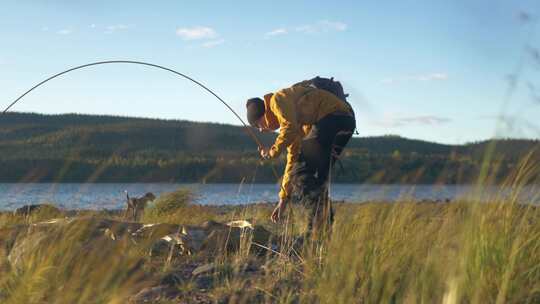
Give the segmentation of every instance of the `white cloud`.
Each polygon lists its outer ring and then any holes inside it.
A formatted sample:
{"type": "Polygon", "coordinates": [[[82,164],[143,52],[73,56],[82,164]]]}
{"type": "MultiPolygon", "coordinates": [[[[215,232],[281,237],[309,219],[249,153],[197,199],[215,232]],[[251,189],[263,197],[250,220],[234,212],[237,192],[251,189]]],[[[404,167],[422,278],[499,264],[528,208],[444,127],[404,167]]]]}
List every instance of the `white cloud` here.
{"type": "Polygon", "coordinates": [[[448,75],[445,73],[430,73],[432,74],[417,75],[410,78],[411,80],[426,81],[431,81],[446,80],[448,79],[448,75]]]}
{"type": "Polygon", "coordinates": [[[110,25],[105,27],[105,33],[107,34],[111,34],[120,31],[124,31],[134,26],[130,25],[122,24],[117,24],[115,25],[110,25]]]}
{"type": "Polygon", "coordinates": [[[58,31],[57,30],[57,34],[64,35],[68,35],[74,32],[72,31],[74,30],[68,29],[62,29],[58,31]]]}
{"type": "Polygon", "coordinates": [[[333,31],[344,31],[348,28],[347,24],[342,22],[325,20],[322,20],[317,23],[299,26],[294,29],[298,32],[312,34],[325,33],[333,31]]]}
{"type": "Polygon", "coordinates": [[[345,31],[348,27],[346,23],[340,22],[331,21],[325,20],[323,20],[319,22],[320,26],[325,30],[345,31]]]}
{"type": "Polygon", "coordinates": [[[348,30],[348,25],[342,22],[337,21],[322,20],[312,24],[308,24],[289,28],[285,27],[277,28],[265,34],[266,37],[278,36],[288,34],[292,32],[295,32],[307,34],[316,34],[332,32],[339,32],[348,30]]]}
{"type": "Polygon", "coordinates": [[[94,29],[98,26],[95,24],[91,24],[89,27],[93,29],[94,29]]]}
{"type": "Polygon", "coordinates": [[[288,29],[284,28],[278,28],[266,33],[266,36],[276,36],[281,35],[288,34],[288,29]]]}
{"type": "Polygon", "coordinates": [[[448,74],[443,72],[434,72],[436,73],[431,73],[415,75],[410,76],[393,78],[391,77],[380,80],[382,84],[386,84],[390,85],[404,82],[413,81],[421,81],[425,82],[432,81],[443,81],[448,80],[448,74]]]}
{"type": "Polygon", "coordinates": [[[211,40],[206,42],[201,45],[206,48],[211,48],[222,44],[226,41],[223,39],[219,39],[215,40],[211,40]]]}
{"type": "Polygon", "coordinates": [[[40,29],[43,31],[49,31],[49,27],[48,26],[44,26],[40,29]]]}
{"type": "Polygon", "coordinates": [[[213,39],[218,37],[218,36],[216,32],[213,28],[200,26],[194,26],[196,27],[182,28],[178,28],[176,31],[176,35],[180,37],[185,40],[190,40],[213,39]]]}

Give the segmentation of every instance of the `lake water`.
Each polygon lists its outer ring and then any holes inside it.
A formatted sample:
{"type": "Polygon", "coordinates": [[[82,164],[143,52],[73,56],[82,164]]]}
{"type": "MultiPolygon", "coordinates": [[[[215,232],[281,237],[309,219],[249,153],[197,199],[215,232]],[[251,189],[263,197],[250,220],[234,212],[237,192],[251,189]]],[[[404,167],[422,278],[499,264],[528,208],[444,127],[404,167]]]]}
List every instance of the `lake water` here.
{"type": "MultiPolygon", "coordinates": [[[[181,187],[188,187],[197,194],[196,203],[212,205],[243,204],[262,202],[273,202],[277,201],[278,186],[274,184],[178,184],[156,183],[138,184],[79,184],[73,183],[67,184],[25,183],[0,183],[0,210],[12,210],[24,205],[49,202],[61,207],[71,209],[120,209],[125,207],[125,189],[129,192],[131,196],[138,196],[148,192],[152,192],[157,195],[175,190],[181,187]]],[[[404,198],[424,199],[435,200],[455,199],[474,193],[472,197],[478,200],[486,200],[498,194],[508,195],[512,189],[501,189],[497,187],[489,187],[481,189],[467,185],[377,185],[355,184],[333,184],[331,188],[331,197],[335,200],[342,200],[350,202],[361,202],[377,200],[394,201],[404,198]]],[[[521,191],[520,201],[538,203],[539,188],[535,186],[530,186],[521,191]]]]}

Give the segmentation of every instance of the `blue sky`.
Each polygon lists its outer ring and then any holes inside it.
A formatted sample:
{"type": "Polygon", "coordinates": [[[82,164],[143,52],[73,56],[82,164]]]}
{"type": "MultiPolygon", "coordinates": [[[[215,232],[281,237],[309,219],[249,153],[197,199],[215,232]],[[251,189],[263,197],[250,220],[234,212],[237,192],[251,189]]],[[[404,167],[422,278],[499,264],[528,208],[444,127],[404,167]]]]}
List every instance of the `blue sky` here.
{"type": "MultiPolygon", "coordinates": [[[[470,0],[392,1],[49,1],[22,1],[0,0],[0,105],[3,109],[28,88],[47,77],[70,67],[101,60],[140,60],[167,66],[187,74],[209,86],[243,116],[245,99],[259,96],[317,75],[334,77],[343,82],[357,113],[358,127],[361,136],[392,134],[445,143],[461,143],[501,136],[540,138],[540,59],[537,51],[540,46],[538,19],[540,12],[537,1],[470,0]]],[[[239,124],[235,117],[213,97],[190,83],[165,72],[136,66],[116,65],[80,70],[53,81],[33,92],[11,110],[45,113],[90,113],[220,122],[239,124]]]]}

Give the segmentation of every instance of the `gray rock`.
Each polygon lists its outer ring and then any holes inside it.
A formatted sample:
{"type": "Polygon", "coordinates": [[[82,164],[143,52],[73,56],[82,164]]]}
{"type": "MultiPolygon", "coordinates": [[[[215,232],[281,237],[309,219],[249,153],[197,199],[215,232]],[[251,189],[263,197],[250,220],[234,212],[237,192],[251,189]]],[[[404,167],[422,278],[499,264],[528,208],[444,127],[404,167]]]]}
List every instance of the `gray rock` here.
{"type": "Polygon", "coordinates": [[[171,286],[163,285],[158,286],[146,288],[143,289],[134,296],[129,299],[129,303],[134,304],[151,303],[155,303],[156,301],[173,300],[181,296],[181,294],[179,290],[171,286]]]}
{"type": "Polygon", "coordinates": [[[216,267],[214,263],[207,263],[209,264],[204,264],[200,266],[199,266],[192,271],[192,275],[195,276],[213,271],[215,268],[216,267]]]}
{"type": "Polygon", "coordinates": [[[48,238],[46,232],[35,232],[33,233],[29,233],[23,237],[19,237],[10,251],[7,258],[9,263],[14,270],[19,270],[23,267],[26,260],[33,254],[39,251],[39,248],[47,242],[48,238]]]}
{"type": "Polygon", "coordinates": [[[186,245],[182,235],[178,233],[175,234],[167,235],[163,237],[157,241],[153,244],[150,250],[150,257],[156,257],[161,256],[170,258],[183,255],[191,255],[192,253],[191,249],[186,245]]]}
{"type": "Polygon", "coordinates": [[[16,209],[14,212],[15,215],[28,216],[33,213],[39,211],[44,211],[52,213],[60,213],[60,211],[56,206],[49,204],[29,204],[31,205],[26,205],[16,209]]]}
{"type": "Polygon", "coordinates": [[[131,236],[134,241],[138,243],[146,241],[151,242],[158,240],[165,236],[177,233],[182,230],[180,225],[160,223],[156,224],[149,224],[141,225],[135,230],[131,232],[131,236]]]}

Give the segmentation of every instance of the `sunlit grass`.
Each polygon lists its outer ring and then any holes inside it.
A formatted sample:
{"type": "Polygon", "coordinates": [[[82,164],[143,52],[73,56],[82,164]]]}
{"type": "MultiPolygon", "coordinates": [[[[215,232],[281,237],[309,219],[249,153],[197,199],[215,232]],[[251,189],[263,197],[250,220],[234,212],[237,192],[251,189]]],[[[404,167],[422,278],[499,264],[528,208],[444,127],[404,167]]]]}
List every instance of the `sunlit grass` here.
{"type": "Polygon", "coordinates": [[[534,203],[523,201],[520,193],[524,186],[538,177],[536,164],[525,158],[505,183],[512,191],[481,202],[482,191],[451,203],[420,203],[405,199],[397,203],[337,204],[336,219],[330,238],[311,243],[303,234],[307,226],[305,210],[297,205],[291,208],[281,226],[268,222],[273,207],[267,204],[232,207],[214,207],[189,204],[193,196],[184,190],[165,195],[147,207],[140,222],[198,225],[210,220],[221,222],[243,219],[265,227],[275,235],[274,244],[254,244],[249,233],[241,236],[239,251],[232,252],[222,251],[217,257],[200,253],[173,259],[149,257],[150,240],[135,244],[126,236],[117,236],[115,240],[100,227],[99,219],[115,220],[116,225],[123,225],[122,212],[81,212],[74,216],[80,220],[61,226],[32,224],[54,218],[73,218],[73,214],[44,209],[28,216],[22,216],[4,213],[0,215],[0,300],[4,303],[123,303],[145,287],[160,285],[166,277],[181,277],[185,270],[211,262],[215,265],[202,282],[199,277],[189,276],[167,284],[184,297],[203,297],[210,301],[231,303],[538,303],[540,298],[540,210],[534,203]],[[24,252],[15,267],[6,255],[16,241],[33,242],[32,250],[24,252]]]}

